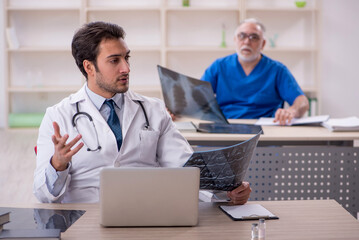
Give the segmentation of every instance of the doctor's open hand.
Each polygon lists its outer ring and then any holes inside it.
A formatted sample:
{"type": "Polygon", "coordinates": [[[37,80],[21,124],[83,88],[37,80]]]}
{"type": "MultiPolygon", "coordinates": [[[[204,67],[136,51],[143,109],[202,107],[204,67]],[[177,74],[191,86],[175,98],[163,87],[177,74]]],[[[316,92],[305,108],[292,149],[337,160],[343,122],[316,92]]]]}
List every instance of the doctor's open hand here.
{"type": "Polygon", "coordinates": [[[81,138],[80,134],[75,137],[74,139],[67,143],[69,137],[68,133],[63,136],[60,135],[60,130],[59,125],[55,122],[53,122],[54,134],[52,137],[52,142],[53,140],[55,150],[52,158],[51,161],[52,166],[58,171],[64,171],[68,166],[68,165],[72,158],[72,156],[76,154],[84,145],[82,142],[78,144],[75,148],[71,149],[81,138]]]}
{"type": "Polygon", "coordinates": [[[251,192],[251,190],[250,186],[248,182],[242,182],[242,184],[238,187],[231,191],[227,192],[227,197],[230,198],[232,203],[236,205],[241,205],[245,204],[248,200],[251,192]]]}

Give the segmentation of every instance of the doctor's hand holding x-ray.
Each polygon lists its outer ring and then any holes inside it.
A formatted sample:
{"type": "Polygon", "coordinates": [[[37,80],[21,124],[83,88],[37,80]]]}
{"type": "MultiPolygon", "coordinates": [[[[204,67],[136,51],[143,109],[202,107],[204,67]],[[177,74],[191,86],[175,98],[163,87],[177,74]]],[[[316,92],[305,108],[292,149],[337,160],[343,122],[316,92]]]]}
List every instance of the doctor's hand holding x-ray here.
{"type": "MultiPolygon", "coordinates": [[[[140,95],[129,90],[129,77],[130,67],[129,63],[130,51],[124,40],[125,33],[122,28],[114,24],[99,22],[92,22],[85,25],[77,31],[72,41],[72,53],[81,72],[86,78],[86,82],[80,90],[64,99],[57,104],[47,109],[39,130],[39,135],[37,143],[37,162],[34,177],[34,194],[41,202],[70,203],[91,203],[99,201],[99,178],[101,169],[105,167],[182,167],[192,154],[193,150],[186,140],[176,128],[169,115],[164,104],[161,100],[140,95]],[[120,130],[114,130],[110,125],[111,119],[120,123],[120,130]]],[[[244,204],[248,199],[251,190],[248,183],[244,183],[240,186],[227,194],[234,204],[244,204]]]]}
{"type": "Polygon", "coordinates": [[[227,192],[227,196],[231,201],[233,204],[237,204],[241,205],[246,203],[248,200],[250,196],[251,190],[250,186],[248,182],[242,182],[242,184],[234,190],[227,192]]]}

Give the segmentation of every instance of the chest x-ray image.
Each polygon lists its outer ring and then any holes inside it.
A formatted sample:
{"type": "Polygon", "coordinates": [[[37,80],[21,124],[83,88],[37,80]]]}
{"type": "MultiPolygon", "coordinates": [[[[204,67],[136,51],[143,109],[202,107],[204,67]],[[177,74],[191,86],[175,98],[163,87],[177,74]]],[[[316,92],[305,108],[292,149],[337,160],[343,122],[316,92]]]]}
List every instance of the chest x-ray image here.
{"type": "Polygon", "coordinates": [[[200,189],[230,191],[241,185],[245,176],[259,139],[260,133],[246,141],[227,147],[206,151],[194,152],[187,162],[185,163],[184,167],[196,167],[200,168],[200,189]]]}
{"type": "Polygon", "coordinates": [[[212,87],[210,83],[193,78],[184,75],[160,66],[158,66],[158,70],[164,99],[166,105],[169,110],[176,115],[179,116],[189,117],[197,119],[206,120],[221,123],[229,123],[220,109],[215,97],[212,87]]]}

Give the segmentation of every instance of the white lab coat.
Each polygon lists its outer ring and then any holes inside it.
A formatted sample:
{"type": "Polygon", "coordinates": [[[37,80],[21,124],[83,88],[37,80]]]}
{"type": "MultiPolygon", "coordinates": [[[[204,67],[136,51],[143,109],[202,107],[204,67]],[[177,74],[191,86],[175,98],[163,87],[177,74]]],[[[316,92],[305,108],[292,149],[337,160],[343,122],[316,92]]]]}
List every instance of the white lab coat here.
{"type": "Polygon", "coordinates": [[[123,141],[120,151],[118,152],[115,137],[107,123],[91,101],[86,93],[84,85],[77,93],[71,95],[52,107],[48,108],[40,127],[37,145],[38,150],[37,157],[37,164],[34,176],[34,193],[41,202],[97,202],[99,198],[99,173],[102,168],[111,166],[118,167],[181,167],[191,155],[193,150],[185,139],[175,127],[162,101],[154,98],[145,97],[129,91],[124,93],[123,118],[121,122],[123,141]],[[52,122],[56,121],[59,125],[61,135],[69,134],[69,141],[79,134],[72,125],[72,118],[76,112],[76,102],[79,102],[80,111],[88,113],[93,119],[98,134],[101,150],[96,152],[88,152],[86,145],[72,158],[65,184],[58,196],[54,196],[50,193],[46,184],[45,171],[54,152],[54,146],[51,138],[54,133],[52,122]],[[146,122],[144,114],[140,106],[134,99],[142,102],[147,114],[150,125],[150,130],[145,130],[144,126],[146,122]]]}

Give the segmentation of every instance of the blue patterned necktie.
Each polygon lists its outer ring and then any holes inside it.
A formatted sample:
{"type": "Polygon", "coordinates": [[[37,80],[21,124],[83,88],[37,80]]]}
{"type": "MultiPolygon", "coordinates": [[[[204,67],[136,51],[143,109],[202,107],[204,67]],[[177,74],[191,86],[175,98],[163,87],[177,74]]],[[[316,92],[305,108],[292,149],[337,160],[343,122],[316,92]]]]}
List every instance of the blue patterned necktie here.
{"type": "Polygon", "coordinates": [[[108,124],[114,134],[116,138],[118,148],[118,152],[120,150],[122,143],[122,132],[120,122],[118,117],[115,111],[114,105],[114,101],[112,99],[104,101],[108,107],[109,105],[110,111],[111,109],[109,117],[107,121],[108,124]]]}

